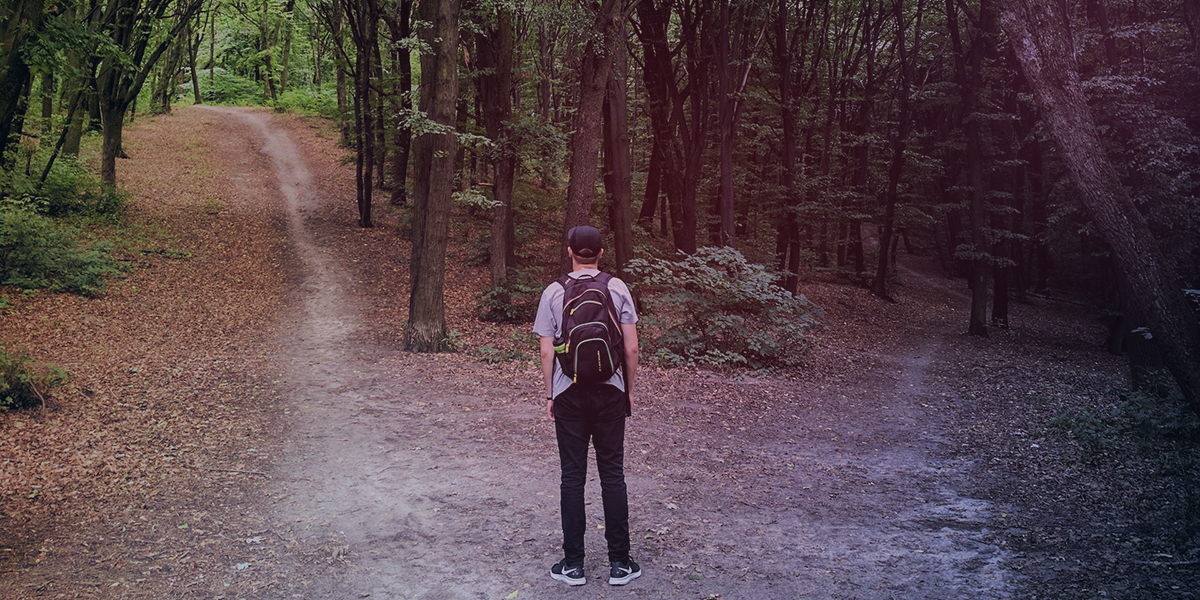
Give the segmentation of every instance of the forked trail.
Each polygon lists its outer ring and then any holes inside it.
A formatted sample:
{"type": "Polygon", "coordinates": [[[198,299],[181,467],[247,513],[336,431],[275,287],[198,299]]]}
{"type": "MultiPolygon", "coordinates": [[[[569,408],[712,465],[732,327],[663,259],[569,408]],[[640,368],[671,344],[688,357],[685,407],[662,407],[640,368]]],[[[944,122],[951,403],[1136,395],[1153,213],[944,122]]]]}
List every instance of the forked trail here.
{"type": "MultiPolygon", "coordinates": [[[[700,598],[1007,598],[1012,580],[1003,551],[989,542],[993,506],[966,496],[968,463],[955,455],[947,420],[957,401],[930,373],[929,364],[944,360],[942,340],[957,331],[933,316],[925,322],[891,323],[900,333],[830,359],[850,363],[842,376],[791,380],[767,378],[733,380],[693,371],[647,371],[640,405],[628,426],[627,465],[635,555],[646,575],[625,588],[609,588],[598,575],[606,571],[598,483],[589,480],[588,585],[577,592],[587,597],[700,598]]],[[[567,592],[547,576],[548,566],[559,558],[557,458],[551,426],[540,413],[536,369],[529,365],[517,378],[477,365],[469,356],[413,356],[368,335],[374,319],[402,317],[373,314],[348,263],[368,256],[340,256],[322,242],[310,219],[332,203],[306,168],[308,159],[269,113],[217,108],[224,134],[254,136],[273,166],[286,205],[296,278],[291,314],[282,325],[279,354],[287,452],[264,503],[296,564],[331,564],[292,589],[311,598],[547,598],[567,592]]],[[[924,301],[949,307],[949,291],[935,286],[924,301]]]]}

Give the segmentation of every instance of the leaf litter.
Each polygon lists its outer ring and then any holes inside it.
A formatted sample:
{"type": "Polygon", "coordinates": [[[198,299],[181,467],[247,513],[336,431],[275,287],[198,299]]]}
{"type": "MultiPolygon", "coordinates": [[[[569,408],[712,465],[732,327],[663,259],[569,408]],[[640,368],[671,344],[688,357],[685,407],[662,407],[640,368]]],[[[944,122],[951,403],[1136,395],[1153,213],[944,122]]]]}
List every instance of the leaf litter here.
{"type": "MultiPolygon", "coordinates": [[[[327,203],[304,216],[318,244],[343,260],[354,301],[369,324],[355,341],[376,364],[363,373],[405,375],[425,396],[406,405],[388,405],[389,381],[361,387],[368,400],[344,413],[379,415],[419,428],[380,432],[366,444],[420,449],[386,469],[368,464],[372,473],[433,477],[393,492],[414,501],[414,522],[392,528],[394,540],[347,539],[346,516],[280,511],[310,493],[280,466],[322,460],[320,445],[291,445],[306,411],[286,398],[292,365],[280,364],[303,273],[288,244],[287,218],[259,141],[235,134],[219,114],[190,109],[140,121],[128,130],[121,178],[132,195],[129,220],[144,232],[132,251],[141,265],[100,299],[16,294],[0,322],[1,336],[72,372],[74,382],[46,411],[0,415],[0,587],[3,597],[219,598],[314,597],[343,589],[384,598],[385,583],[423,585],[366,568],[402,558],[482,569],[469,584],[509,598],[514,576],[533,597],[556,590],[543,571],[558,557],[552,432],[540,418],[537,371],[531,360],[482,365],[469,354],[417,357],[395,352],[407,301],[407,245],[395,237],[401,215],[380,207],[379,226],[366,231],[353,226],[353,176],[321,122],[275,116],[301,147],[327,203]],[[436,479],[440,460],[471,478],[436,479]],[[489,452],[487,461],[469,461],[470,453],[489,452]],[[440,538],[424,532],[440,523],[440,538]]],[[[756,377],[689,369],[647,368],[627,440],[632,519],[648,534],[633,549],[648,575],[633,585],[659,597],[916,596],[931,598],[1026,596],[1184,598],[1200,585],[1192,556],[1169,521],[1190,516],[1173,508],[1195,471],[1168,472],[1129,448],[1059,435],[1045,423],[1071,408],[1110,414],[1125,386],[1121,359],[1101,353],[1102,329],[1072,305],[1041,301],[1014,307],[1013,326],[984,341],[965,337],[965,299],[926,257],[905,257],[898,305],[879,303],[863,291],[830,281],[805,281],[804,293],[825,310],[828,328],[800,374],[756,377]]],[[[468,348],[515,339],[527,328],[478,322],[473,311],[488,276],[471,252],[482,230],[472,216],[456,208],[447,291],[448,323],[468,348]]],[[[1155,438],[1147,443],[1182,460],[1195,459],[1195,448],[1155,438]]],[[[602,535],[589,536],[589,572],[602,569],[602,535]]],[[[551,215],[535,226],[558,227],[551,215]]],[[[590,511],[600,506],[592,484],[590,511]]]]}

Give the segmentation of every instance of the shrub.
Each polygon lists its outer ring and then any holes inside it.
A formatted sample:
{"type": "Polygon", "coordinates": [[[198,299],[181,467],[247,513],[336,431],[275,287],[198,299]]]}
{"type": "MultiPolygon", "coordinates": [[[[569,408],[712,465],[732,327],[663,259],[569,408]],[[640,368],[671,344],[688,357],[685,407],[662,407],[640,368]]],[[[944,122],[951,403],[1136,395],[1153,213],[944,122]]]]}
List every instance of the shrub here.
{"type": "MultiPolygon", "coordinates": [[[[220,104],[249,105],[261,105],[263,101],[263,84],[237,75],[220,68],[213,70],[213,81],[211,85],[208,84],[207,72],[203,74],[200,79],[201,94],[205,103],[220,104]]],[[[188,89],[190,91],[190,82],[188,89]]]]}
{"type": "Polygon", "coordinates": [[[119,272],[116,263],[107,252],[107,246],[98,244],[82,248],[78,247],[69,231],[60,230],[51,219],[24,208],[6,207],[0,211],[0,285],[9,285],[29,289],[49,288],[54,291],[63,291],[92,296],[104,291],[105,277],[119,272]]]}
{"type": "Polygon", "coordinates": [[[644,294],[650,354],[667,366],[699,363],[713,366],[763,368],[794,366],[798,364],[809,344],[808,332],[820,323],[817,318],[819,310],[802,295],[797,296],[774,285],[775,275],[763,266],[750,263],[736,250],[729,248],[703,248],[677,262],[664,259],[634,259],[628,267],[644,294]]]}
{"type": "Polygon", "coordinates": [[[124,210],[125,198],[113,188],[104,188],[100,183],[99,178],[89,172],[70,157],[60,157],[50,172],[40,194],[44,202],[44,214],[54,217],[77,215],[92,217],[106,217],[120,215],[124,210]]]}
{"type": "Polygon", "coordinates": [[[28,173],[19,168],[0,172],[0,203],[7,208],[20,208],[55,217],[74,216],[107,218],[118,216],[123,212],[125,201],[122,194],[110,188],[106,189],[97,177],[72,157],[58,156],[43,185],[40,180],[45,161],[49,156],[49,151],[40,151],[31,160],[42,163],[28,173]]]}
{"type": "Polygon", "coordinates": [[[61,369],[52,365],[35,365],[32,357],[23,351],[11,353],[4,347],[0,346],[0,411],[27,408],[44,405],[50,390],[63,384],[68,380],[68,374],[61,369]]]}
{"type": "Polygon", "coordinates": [[[336,96],[332,87],[322,91],[303,88],[301,89],[289,89],[279,96],[276,108],[288,111],[321,116],[333,119],[339,117],[336,96]]]}
{"type": "Polygon", "coordinates": [[[529,323],[534,320],[543,288],[540,269],[529,268],[527,269],[509,269],[508,275],[499,286],[492,287],[483,294],[479,307],[481,320],[508,323],[529,323]]]}

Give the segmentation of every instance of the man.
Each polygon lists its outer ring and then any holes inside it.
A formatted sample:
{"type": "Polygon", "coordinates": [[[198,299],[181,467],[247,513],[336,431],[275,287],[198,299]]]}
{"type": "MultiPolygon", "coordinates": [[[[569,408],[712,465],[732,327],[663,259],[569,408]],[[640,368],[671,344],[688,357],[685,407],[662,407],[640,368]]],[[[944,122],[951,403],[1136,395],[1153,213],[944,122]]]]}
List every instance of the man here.
{"type": "MultiPolygon", "coordinates": [[[[610,566],[609,585],[624,585],[641,575],[640,567],[631,559],[627,493],[623,470],[625,418],[631,414],[633,388],[638,366],[637,314],[628,287],[620,279],[610,278],[607,287],[622,336],[623,364],[607,381],[600,383],[579,383],[566,376],[556,357],[555,341],[562,333],[565,287],[557,280],[543,291],[533,331],[539,336],[542,372],[547,396],[547,416],[555,425],[561,464],[561,508],[564,558],[551,567],[551,577],[572,586],[584,585],[584,536],[586,529],[584,498],[589,440],[594,447],[601,484],[606,537],[610,566]]],[[[568,251],[573,267],[569,278],[601,277],[598,265],[603,252],[601,233],[592,226],[573,227],[568,234],[568,251]]]]}

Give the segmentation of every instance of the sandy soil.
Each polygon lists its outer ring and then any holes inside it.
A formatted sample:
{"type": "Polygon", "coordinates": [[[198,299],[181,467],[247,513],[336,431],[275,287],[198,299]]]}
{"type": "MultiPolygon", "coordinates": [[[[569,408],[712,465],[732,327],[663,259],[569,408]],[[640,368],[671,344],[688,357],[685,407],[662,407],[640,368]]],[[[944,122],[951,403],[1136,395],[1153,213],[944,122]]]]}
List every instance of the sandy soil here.
{"type": "MultiPolygon", "coordinates": [[[[1083,569],[1066,582],[1036,568],[1051,556],[1090,557],[1103,544],[1013,545],[1047,523],[1036,501],[1014,491],[1024,458],[994,451],[1019,416],[990,405],[990,373],[976,369],[995,348],[964,337],[966,297],[919,257],[907,257],[897,304],[881,302],[856,287],[810,284],[829,326],[804,373],[788,377],[729,376],[705,371],[646,369],[626,444],[634,555],[646,574],[623,589],[607,586],[598,481],[589,484],[588,585],[571,590],[547,577],[548,566],[559,558],[557,459],[551,423],[544,418],[536,367],[522,360],[487,366],[469,354],[425,356],[400,352],[398,335],[406,301],[407,245],[394,234],[399,216],[379,208],[381,226],[365,231],[353,227],[353,178],[321,124],[258,110],[190,108],[133,129],[126,140],[132,155],[176,129],[207,149],[213,180],[234,183],[220,197],[248,228],[238,234],[277,245],[277,250],[245,253],[248,266],[277,274],[278,283],[251,290],[263,317],[230,334],[263,347],[261,361],[232,366],[234,386],[257,380],[263,395],[230,394],[255,430],[201,456],[211,468],[204,480],[169,479],[183,488],[146,504],[165,512],[206,515],[208,537],[185,537],[166,553],[129,543],[134,522],[109,545],[126,560],[79,562],[83,549],[66,544],[68,523],[51,520],[33,535],[0,538],[12,555],[0,580],[4,597],[164,598],[551,598],[564,597],[721,598],[928,598],[1093,597],[1108,584],[1083,569]],[[63,547],[38,559],[37,536],[63,547]]],[[[1057,346],[1062,361],[1088,365],[1090,390],[1123,385],[1119,361],[1090,346],[1098,330],[1074,314],[1052,318],[1088,331],[1057,346]]],[[[1127,597],[1185,597],[1195,577],[1184,568],[1149,567],[1149,577],[1123,588],[1127,597]]],[[[994,343],[1015,353],[1040,335],[1032,325],[994,343]]],[[[460,271],[448,280],[477,294],[485,276],[480,268],[460,271]]],[[[469,328],[470,301],[452,301],[451,327],[469,328]]],[[[1015,322],[1051,317],[1041,309],[1018,307],[1015,322]]],[[[1046,380],[1020,380],[1012,385],[1041,390],[1046,380]]],[[[1140,560],[1163,548],[1146,546],[1128,560],[1140,560]]],[[[154,548],[158,533],[135,533],[154,548]]]]}

